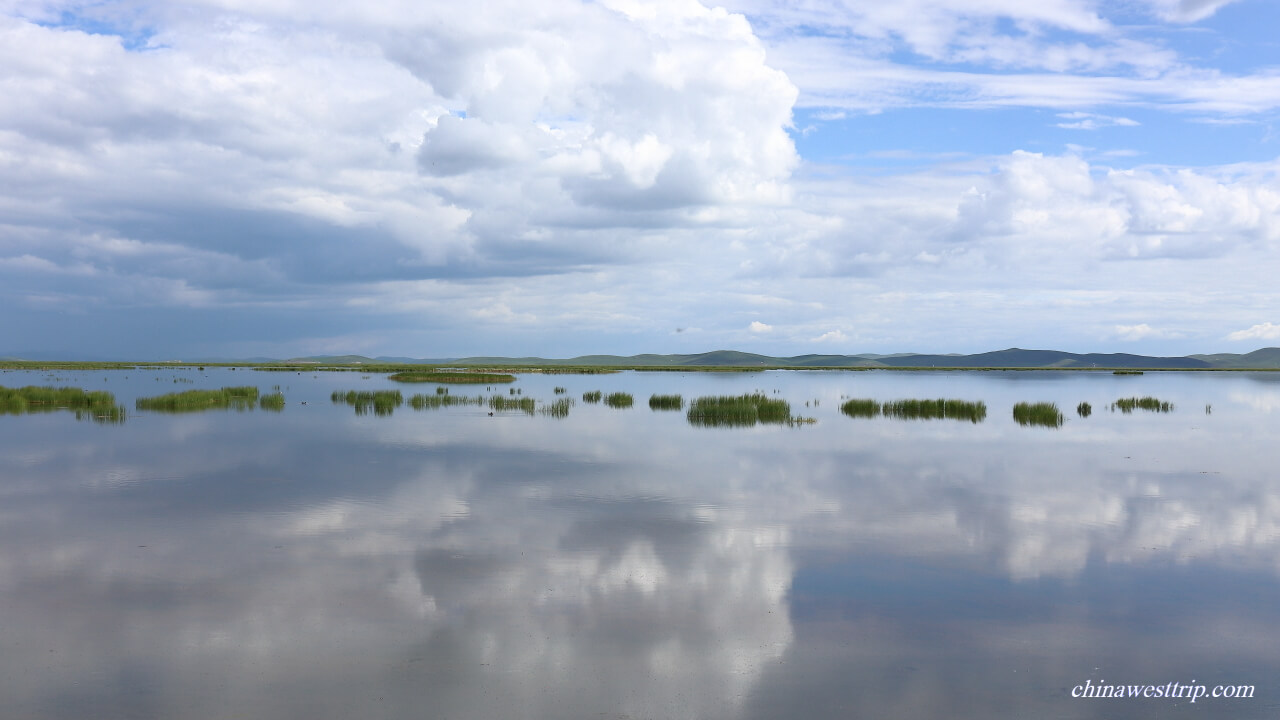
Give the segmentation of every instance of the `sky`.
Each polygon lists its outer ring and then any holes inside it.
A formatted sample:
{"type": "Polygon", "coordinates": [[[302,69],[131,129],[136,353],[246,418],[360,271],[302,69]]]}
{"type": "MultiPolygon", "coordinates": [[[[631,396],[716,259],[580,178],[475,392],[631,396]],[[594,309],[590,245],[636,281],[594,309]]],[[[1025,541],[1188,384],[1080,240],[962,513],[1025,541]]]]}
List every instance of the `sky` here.
{"type": "Polygon", "coordinates": [[[1280,346],[1280,96],[1280,4],[1265,0],[724,0],[475,0],[465,3],[412,0],[0,0],[0,353],[108,359],[177,359],[355,354],[424,357],[685,353],[730,349],[784,356],[812,353],[977,352],[1013,347],[1168,355],[1280,346]]]}

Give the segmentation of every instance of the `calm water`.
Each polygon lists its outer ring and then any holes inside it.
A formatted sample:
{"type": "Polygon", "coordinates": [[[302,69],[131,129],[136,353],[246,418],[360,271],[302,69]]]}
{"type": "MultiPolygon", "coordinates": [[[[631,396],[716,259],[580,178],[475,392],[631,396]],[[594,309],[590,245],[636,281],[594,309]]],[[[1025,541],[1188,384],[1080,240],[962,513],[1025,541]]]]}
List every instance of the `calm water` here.
{"type": "Polygon", "coordinates": [[[110,390],[132,411],[123,426],[79,422],[68,412],[0,417],[0,718],[215,718],[1273,718],[1280,709],[1280,374],[876,373],[803,372],[521,376],[522,396],[551,401],[559,384],[578,402],[564,420],[466,407],[361,415],[328,399],[332,390],[393,388],[385,378],[354,373],[285,374],[222,370],[0,373],[0,385],[56,384],[110,390]],[[737,394],[758,389],[819,420],[814,426],[719,429],[690,427],[682,412],[650,412],[650,393],[737,394]],[[219,411],[180,415],[133,412],[134,398],[188,388],[280,384],[289,403],[283,413],[219,411]],[[990,410],[985,422],[852,419],[838,413],[841,397],[983,399],[990,410]],[[1083,699],[1071,694],[1085,683],[1255,685],[1253,699],[1083,699]],[[1056,401],[1068,419],[1060,429],[1021,427],[1010,418],[1015,401],[1056,401]],[[1111,413],[1111,401],[1148,394],[1176,404],[1172,413],[1111,413]],[[634,392],[636,407],[623,411],[581,402],[584,390],[634,392]],[[1079,401],[1093,403],[1092,418],[1075,416],[1079,401]]]}

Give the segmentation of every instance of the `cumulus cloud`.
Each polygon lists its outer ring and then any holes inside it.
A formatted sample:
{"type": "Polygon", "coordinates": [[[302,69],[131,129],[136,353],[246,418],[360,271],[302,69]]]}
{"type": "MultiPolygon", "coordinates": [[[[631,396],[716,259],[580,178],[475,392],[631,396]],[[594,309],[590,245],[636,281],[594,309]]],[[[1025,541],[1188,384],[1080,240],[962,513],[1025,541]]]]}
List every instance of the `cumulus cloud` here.
{"type": "Polygon", "coordinates": [[[774,328],[770,325],[757,321],[752,321],[748,327],[749,332],[757,334],[772,332],[774,328]]]}
{"type": "Polygon", "coordinates": [[[850,338],[838,328],[824,333],[817,337],[813,338],[813,342],[820,342],[841,343],[845,342],[850,338]]]}
{"type": "Polygon", "coordinates": [[[1275,324],[1268,322],[1254,325],[1246,329],[1233,332],[1228,335],[1227,339],[1232,341],[1253,340],[1275,340],[1280,339],[1280,325],[1275,324]]]}
{"type": "Polygon", "coordinates": [[[1147,339],[1164,339],[1181,337],[1180,333],[1151,327],[1145,323],[1134,325],[1117,325],[1114,329],[1114,336],[1126,341],[1135,341],[1147,339]]]}

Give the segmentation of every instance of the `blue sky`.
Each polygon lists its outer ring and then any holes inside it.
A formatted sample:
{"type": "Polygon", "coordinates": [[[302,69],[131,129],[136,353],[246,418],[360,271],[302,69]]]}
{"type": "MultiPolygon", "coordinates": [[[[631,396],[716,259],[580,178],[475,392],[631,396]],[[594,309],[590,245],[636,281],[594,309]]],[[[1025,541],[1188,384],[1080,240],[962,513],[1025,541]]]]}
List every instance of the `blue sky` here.
{"type": "Polygon", "coordinates": [[[1263,0],[902,0],[898,2],[631,0],[455,3],[178,0],[170,2],[2,0],[0,21],[0,354],[35,352],[106,358],[277,356],[334,353],[428,357],[705,351],[725,347],[765,353],[975,352],[1012,346],[1160,354],[1251,350],[1280,343],[1280,303],[1273,278],[1280,249],[1280,40],[1280,6],[1263,0]]]}

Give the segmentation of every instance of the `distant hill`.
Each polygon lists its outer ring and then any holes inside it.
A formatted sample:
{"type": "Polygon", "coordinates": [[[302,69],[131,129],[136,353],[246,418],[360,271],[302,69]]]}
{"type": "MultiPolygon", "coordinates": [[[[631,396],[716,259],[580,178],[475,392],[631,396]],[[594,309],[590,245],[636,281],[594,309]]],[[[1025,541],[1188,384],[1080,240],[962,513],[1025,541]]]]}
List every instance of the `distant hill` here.
{"type": "Polygon", "coordinates": [[[564,359],[480,357],[464,358],[454,361],[460,365],[557,365],[647,367],[842,367],[919,368],[936,367],[959,368],[1049,368],[1078,369],[1094,368],[1199,369],[1280,369],[1280,348],[1266,348],[1243,355],[1228,354],[1176,357],[1162,357],[1117,353],[1071,353],[1062,351],[1011,349],[974,354],[804,355],[789,357],[774,357],[736,351],[721,350],[704,353],[662,355],[648,354],[628,356],[593,355],[564,359]]]}
{"type": "MultiPolygon", "coordinates": [[[[1243,354],[1226,353],[1163,357],[1116,353],[1075,353],[1053,350],[1032,350],[1016,348],[967,355],[906,353],[845,355],[810,354],[787,357],[776,357],[738,351],[722,350],[693,354],[587,355],[564,359],[491,357],[445,358],[420,359],[384,356],[373,358],[360,355],[330,355],[293,358],[284,361],[265,358],[226,360],[190,360],[186,362],[219,362],[265,364],[275,363],[329,365],[407,365],[411,364],[526,367],[551,366],[638,367],[665,368],[769,368],[1051,368],[1074,369],[1103,368],[1132,369],[1280,369],[1280,347],[1270,347],[1243,354]]],[[[52,353],[14,353],[0,357],[0,361],[94,362],[85,358],[59,357],[52,353]]]]}

